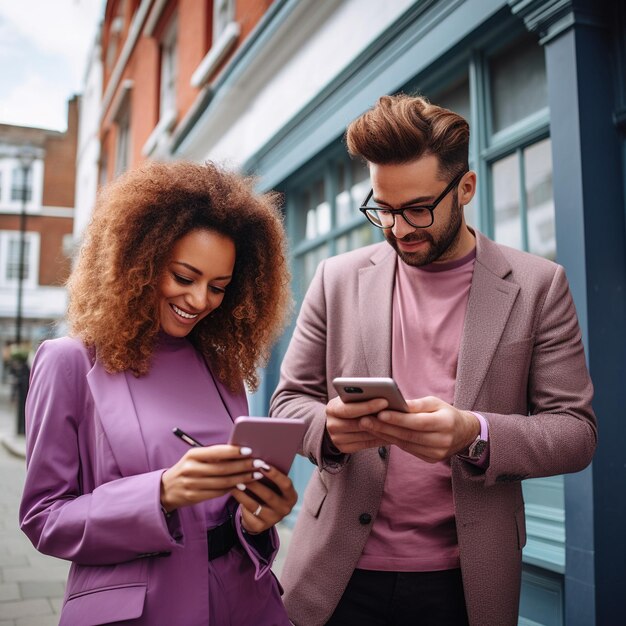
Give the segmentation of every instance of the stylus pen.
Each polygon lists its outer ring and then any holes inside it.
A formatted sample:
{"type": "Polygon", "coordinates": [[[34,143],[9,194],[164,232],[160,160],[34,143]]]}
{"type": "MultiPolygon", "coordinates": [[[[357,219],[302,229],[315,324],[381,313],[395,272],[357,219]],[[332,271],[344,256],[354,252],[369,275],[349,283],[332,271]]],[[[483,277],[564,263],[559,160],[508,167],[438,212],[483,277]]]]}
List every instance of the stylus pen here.
{"type": "Polygon", "coordinates": [[[172,430],[173,434],[178,437],[190,446],[195,447],[204,447],[204,445],[177,427],[172,430]]]}

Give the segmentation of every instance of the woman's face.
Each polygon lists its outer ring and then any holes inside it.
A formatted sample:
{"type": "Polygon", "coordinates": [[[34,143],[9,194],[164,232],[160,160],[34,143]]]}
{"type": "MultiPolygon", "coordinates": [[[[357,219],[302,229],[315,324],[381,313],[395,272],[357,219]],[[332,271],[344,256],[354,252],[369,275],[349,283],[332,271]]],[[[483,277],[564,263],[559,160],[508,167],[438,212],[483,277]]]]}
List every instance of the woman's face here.
{"type": "Polygon", "coordinates": [[[170,336],[183,337],[189,334],[196,324],[221,304],[227,287],[231,281],[236,255],[234,242],[230,238],[211,230],[199,229],[190,232],[182,237],[175,243],[168,263],[158,286],[158,309],[161,329],[170,336]]]}

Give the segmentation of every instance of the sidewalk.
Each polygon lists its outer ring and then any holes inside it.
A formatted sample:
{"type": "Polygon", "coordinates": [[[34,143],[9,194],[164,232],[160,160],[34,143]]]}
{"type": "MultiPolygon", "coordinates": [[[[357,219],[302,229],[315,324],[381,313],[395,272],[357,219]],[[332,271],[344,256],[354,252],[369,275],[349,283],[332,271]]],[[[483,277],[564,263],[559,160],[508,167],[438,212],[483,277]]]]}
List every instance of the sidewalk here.
{"type": "Polygon", "coordinates": [[[24,438],[15,436],[16,424],[16,410],[9,398],[9,386],[0,384],[0,451],[0,626],[56,626],[69,566],[66,562],[42,555],[35,550],[18,527],[18,509],[25,476],[24,438]]]}
{"type": "MultiPolygon", "coordinates": [[[[10,402],[10,391],[8,385],[0,384],[0,626],[57,626],[69,563],[38,553],[19,529],[18,520],[18,511],[25,475],[24,453],[25,449],[24,437],[16,437],[16,406],[10,402]]],[[[289,528],[279,525],[281,548],[273,567],[276,574],[280,573],[291,533],[289,528]]]]}

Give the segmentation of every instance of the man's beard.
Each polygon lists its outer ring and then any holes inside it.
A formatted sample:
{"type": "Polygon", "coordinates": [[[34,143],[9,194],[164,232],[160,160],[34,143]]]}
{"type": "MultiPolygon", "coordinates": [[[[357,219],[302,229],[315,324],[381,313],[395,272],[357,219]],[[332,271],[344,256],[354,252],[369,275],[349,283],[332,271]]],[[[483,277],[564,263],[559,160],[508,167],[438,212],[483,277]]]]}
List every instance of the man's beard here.
{"type": "Polygon", "coordinates": [[[391,229],[384,231],[385,238],[394,249],[403,262],[411,266],[418,267],[426,265],[438,260],[443,260],[452,252],[457,241],[462,224],[463,207],[458,202],[456,193],[453,199],[454,207],[451,212],[450,220],[441,234],[435,237],[427,228],[418,229],[402,238],[402,242],[428,241],[430,245],[426,250],[417,252],[407,252],[400,249],[391,229]]]}

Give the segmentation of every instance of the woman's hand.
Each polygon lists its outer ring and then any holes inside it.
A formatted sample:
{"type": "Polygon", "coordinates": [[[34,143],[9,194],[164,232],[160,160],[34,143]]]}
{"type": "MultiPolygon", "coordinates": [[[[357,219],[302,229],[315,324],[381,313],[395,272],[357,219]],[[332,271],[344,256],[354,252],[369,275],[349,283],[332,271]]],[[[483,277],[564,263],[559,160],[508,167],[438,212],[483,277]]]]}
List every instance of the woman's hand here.
{"type": "Polygon", "coordinates": [[[280,493],[259,481],[252,481],[245,484],[246,490],[241,490],[241,486],[232,490],[231,494],[239,502],[243,527],[249,534],[257,534],[269,529],[291,512],[297,500],[297,494],[289,477],[274,467],[265,470],[266,465],[262,469],[263,475],[278,487],[280,493]],[[254,494],[260,502],[249,494],[254,494]]]}
{"type": "Polygon", "coordinates": [[[162,474],[161,481],[161,504],[168,513],[177,508],[191,505],[229,493],[237,485],[247,485],[255,482],[263,476],[257,468],[265,465],[262,461],[252,458],[250,449],[231,445],[215,445],[211,446],[191,448],[177,463],[162,474]]]}

